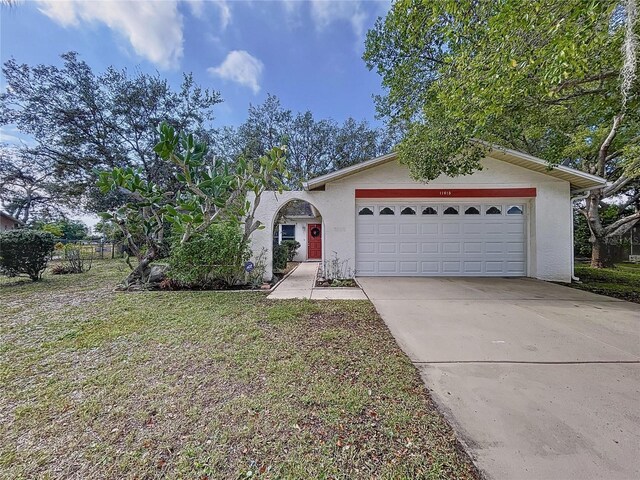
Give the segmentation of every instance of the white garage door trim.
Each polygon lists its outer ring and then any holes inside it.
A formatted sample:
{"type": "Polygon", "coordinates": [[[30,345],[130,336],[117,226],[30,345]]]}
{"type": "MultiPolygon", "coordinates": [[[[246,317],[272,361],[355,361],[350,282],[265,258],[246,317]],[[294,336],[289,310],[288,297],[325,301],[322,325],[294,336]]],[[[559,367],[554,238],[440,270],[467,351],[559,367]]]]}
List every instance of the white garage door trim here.
{"type": "Polygon", "coordinates": [[[356,207],[356,276],[527,276],[528,218],[528,201],[524,199],[497,200],[492,202],[486,199],[444,202],[421,202],[414,199],[401,201],[367,200],[358,200],[356,207]]]}

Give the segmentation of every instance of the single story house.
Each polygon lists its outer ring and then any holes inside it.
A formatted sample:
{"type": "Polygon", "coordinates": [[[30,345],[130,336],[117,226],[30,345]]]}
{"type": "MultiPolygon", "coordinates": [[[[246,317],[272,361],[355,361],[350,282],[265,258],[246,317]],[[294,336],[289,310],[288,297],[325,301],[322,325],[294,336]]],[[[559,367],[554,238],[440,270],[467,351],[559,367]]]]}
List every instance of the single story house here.
{"type": "MultiPolygon", "coordinates": [[[[307,181],[301,191],[270,192],[263,194],[255,217],[267,227],[252,234],[252,250],[256,256],[266,251],[266,258],[272,259],[273,233],[280,211],[295,199],[308,202],[318,214],[312,231],[307,227],[307,240],[312,242],[322,261],[337,259],[348,264],[358,276],[476,276],[529,277],[570,283],[573,272],[573,197],[606,184],[604,179],[561,165],[551,168],[546,161],[520,152],[495,146],[482,161],[482,169],[469,175],[454,177],[441,176],[428,183],[417,182],[410,177],[407,167],[399,162],[395,152],[307,181]]],[[[272,278],[272,265],[268,263],[264,278],[272,278]]]]}
{"type": "Polygon", "coordinates": [[[19,228],[23,225],[21,221],[3,211],[0,211],[0,231],[6,231],[15,229],[19,228]]]}

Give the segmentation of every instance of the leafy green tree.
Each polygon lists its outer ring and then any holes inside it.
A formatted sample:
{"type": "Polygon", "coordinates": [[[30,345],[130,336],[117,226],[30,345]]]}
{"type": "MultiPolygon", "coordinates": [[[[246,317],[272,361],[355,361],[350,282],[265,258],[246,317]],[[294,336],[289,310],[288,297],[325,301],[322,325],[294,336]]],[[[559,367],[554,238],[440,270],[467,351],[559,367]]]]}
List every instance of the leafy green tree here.
{"type": "Polygon", "coordinates": [[[389,152],[395,144],[395,138],[384,130],[372,127],[365,121],[357,122],[350,117],[341,125],[330,119],[316,119],[310,111],[295,113],[283,107],[279,99],[273,95],[269,95],[262,105],[250,105],[247,119],[238,129],[228,127],[218,130],[214,136],[212,146],[213,154],[231,164],[241,158],[258,158],[276,146],[287,145],[287,169],[290,174],[287,184],[293,188],[300,188],[303,181],[389,152]]]}
{"type": "Polygon", "coordinates": [[[141,171],[129,167],[100,172],[98,184],[102,191],[119,190],[126,192],[130,200],[125,205],[113,211],[101,213],[102,218],[110,221],[119,227],[123,234],[129,251],[137,258],[137,263],[125,282],[125,286],[146,283],[152,262],[167,255],[166,229],[170,228],[180,246],[205,233],[211,225],[222,221],[233,222],[243,226],[241,240],[243,245],[247,244],[252,233],[263,225],[254,217],[263,192],[269,188],[283,189],[283,184],[279,179],[287,177],[283,149],[274,148],[259,158],[251,161],[240,159],[233,168],[216,159],[212,166],[207,161],[208,144],[197,140],[192,134],[178,134],[169,124],[163,123],[158,127],[160,141],[153,149],[161,159],[175,167],[175,184],[179,188],[170,191],[158,184],[146,180],[141,171]],[[250,192],[253,196],[253,202],[248,201],[247,196],[250,192]]]}
{"type": "Polygon", "coordinates": [[[394,136],[392,131],[378,128],[371,128],[368,122],[364,120],[359,122],[350,117],[336,130],[334,138],[334,150],[332,154],[332,161],[325,173],[347,167],[384,154],[390,153],[398,142],[394,136]]]}
{"type": "Polygon", "coordinates": [[[386,18],[378,20],[367,36],[364,58],[369,68],[377,69],[387,94],[377,98],[378,113],[406,133],[398,149],[400,157],[416,179],[432,180],[442,174],[453,176],[469,174],[481,167],[480,161],[488,151],[488,144],[498,144],[545,158],[552,164],[563,164],[610,179],[610,185],[592,191],[580,210],[589,225],[593,267],[600,267],[609,263],[602,248],[608,240],[625,232],[640,219],[637,191],[640,171],[640,114],[639,89],[636,77],[638,24],[635,1],[529,0],[497,1],[401,0],[393,4],[386,18]],[[601,219],[601,210],[613,197],[633,198],[634,211],[605,226],[601,219]]]}
{"type": "Polygon", "coordinates": [[[169,187],[174,180],[173,167],[160,159],[153,149],[158,140],[156,126],[163,120],[181,131],[192,131],[205,140],[208,136],[213,107],[221,101],[218,92],[203,89],[196,84],[191,75],[185,75],[181,86],[176,91],[161,76],[129,72],[109,67],[105,72],[97,74],[74,52],[62,54],[63,66],[45,65],[28,66],[11,59],[5,62],[2,69],[6,88],[0,95],[0,125],[13,125],[33,141],[20,147],[20,157],[29,159],[30,168],[18,169],[28,176],[40,171],[49,174],[46,180],[61,187],[54,197],[58,203],[67,203],[77,207],[81,199],[89,210],[99,211],[122,204],[125,199],[114,192],[107,198],[100,196],[95,186],[95,169],[105,169],[130,167],[140,169],[147,180],[169,187]]]}
{"type": "Polygon", "coordinates": [[[83,239],[88,235],[88,228],[83,222],[74,220],[64,219],[53,222],[36,221],[33,225],[35,229],[48,232],[60,239],[70,241],[75,241],[83,239]]]}

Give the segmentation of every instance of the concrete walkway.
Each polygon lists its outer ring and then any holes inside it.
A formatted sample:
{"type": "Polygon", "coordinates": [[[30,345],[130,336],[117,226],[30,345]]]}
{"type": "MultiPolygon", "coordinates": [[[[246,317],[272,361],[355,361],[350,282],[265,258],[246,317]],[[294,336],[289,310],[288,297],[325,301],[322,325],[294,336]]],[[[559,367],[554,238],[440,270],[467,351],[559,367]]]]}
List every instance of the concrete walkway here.
{"type": "Polygon", "coordinates": [[[319,262],[303,262],[283,281],[279,284],[273,292],[268,295],[267,299],[290,299],[299,298],[317,300],[366,300],[367,298],[363,291],[359,287],[347,288],[315,287],[315,283],[319,266],[319,262]]]}
{"type": "Polygon", "coordinates": [[[455,429],[479,467],[489,479],[627,480],[640,478],[640,305],[532,279],[471,278],[359,278],[359,282],[401,346],[419,370],[432,396],[455,429]]]}

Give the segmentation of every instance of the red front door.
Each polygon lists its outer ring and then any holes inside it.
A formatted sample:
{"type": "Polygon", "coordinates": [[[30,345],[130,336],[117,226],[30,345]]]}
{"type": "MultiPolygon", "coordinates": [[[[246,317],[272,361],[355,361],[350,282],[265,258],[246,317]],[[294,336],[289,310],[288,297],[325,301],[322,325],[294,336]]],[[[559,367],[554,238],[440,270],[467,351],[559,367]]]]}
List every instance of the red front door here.
{"type": "Polygon", "coordinates": [[[309,260],[317,260],[322,258],[322,229],[321,224],[309,224],[307,231],[307,240],[308,252],[307,256],[309,260]]]}

